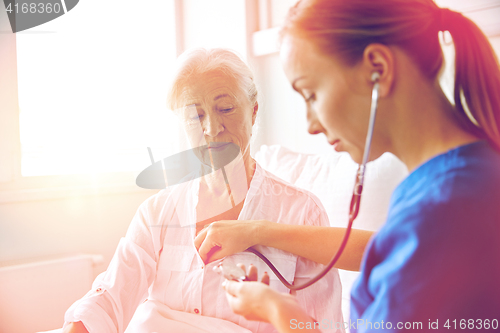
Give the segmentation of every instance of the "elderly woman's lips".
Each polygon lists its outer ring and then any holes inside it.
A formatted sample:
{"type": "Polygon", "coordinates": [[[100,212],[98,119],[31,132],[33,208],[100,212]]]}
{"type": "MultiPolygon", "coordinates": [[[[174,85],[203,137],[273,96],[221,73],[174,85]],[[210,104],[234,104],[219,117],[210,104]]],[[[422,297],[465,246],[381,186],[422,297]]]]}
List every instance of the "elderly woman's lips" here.
{"type": "Polygon", "coordinates": [[[212,164],[217,169],[222,167],[230,163],[240,152],[239,146],[231,142],[211,142],[208,144],[212,147],[207,148],[207,146],[199,147],[205,150],[205,152],[210,152],[207,154],[201,154],[200,156],[206,165],[212,164]],[[211,145],[215,143],[214,147],[211,145]]]}
{"type": "Polygon", "coordinates": [[[240,154],[240,150],[239,146],[231,142],[221,142],[216,145],[220,148],[211,148],[210,155],[207,151],[207,145],[196,147],[176,154],[168,157],[160,161],[155,162],[150,166],[145,169],[137,176],[136,183],[139,187],[150,189],[163,189],[170,186],[193,180],[193,175],[197,178],[213,172],[212,168],[201,168],[202,174],[200,174],[200,167],[203,165],[212,165],[215,170],[222,168],[230,163],[240,154]]]}
{"type": "Polygon", "coordinates": [[[226,146],[230,143],[226,142],[209,142],[208,145],[208,149],[218,149],[226,146]]]}

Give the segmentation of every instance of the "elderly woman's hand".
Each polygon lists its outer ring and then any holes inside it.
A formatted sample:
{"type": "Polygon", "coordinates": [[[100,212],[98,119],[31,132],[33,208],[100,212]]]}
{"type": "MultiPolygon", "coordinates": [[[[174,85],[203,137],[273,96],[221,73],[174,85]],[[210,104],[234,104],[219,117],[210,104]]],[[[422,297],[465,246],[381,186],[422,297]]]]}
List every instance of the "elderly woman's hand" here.
{"type": "Polygon", "coordinates": [[[253,221],[234,220],[230,221],[220,221],[212,223],[199,232],[194,241],[194,243],[203,261],[207,263],[214,261],[233,254],[241,252],[254,245],[258,244],[257,240],[259,229],[263,223],[268,221],[253,221]]]}

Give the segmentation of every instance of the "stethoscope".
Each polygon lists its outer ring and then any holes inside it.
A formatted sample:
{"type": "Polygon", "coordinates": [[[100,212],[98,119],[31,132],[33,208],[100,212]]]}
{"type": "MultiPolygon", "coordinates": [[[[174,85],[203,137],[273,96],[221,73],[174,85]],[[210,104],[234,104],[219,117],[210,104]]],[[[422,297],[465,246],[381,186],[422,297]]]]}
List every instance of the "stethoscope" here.
{"type": "MultiPolygon", "coordinates": [[[[228,182],[224,167],[237,157],[241,150],[236,144],[220,142],[198,147],[185,151],[155,162],[149,147],[148,149],[152,164],[138,175],[136,182],[138,186],[149,189],[162,189],[169,186],[193,180],[192,174],[195,179],[221,169],[230,195],[228,182]],[[198,172],[200,165],[212,165],[211,169],[203,168],[204,172],[198,172]],[[208,150],[209,154],[203,154],[208,150]]],[[[253,253],[266,263],[279,280],[290,290],[300,290],[310,286],[325,276],[337,262],[344,250],[351,232],[353,222],[356,218],[359,212],[360,201],[363,188],[366,165],[369,155],[376,115],[379,92],[379,80],[380,74],[375,71],[370,78],[374,84],[372,92],[369,124],[362,161],[357,170],[356,179],[350,204],[349,220],[348,225],[340,246],[335,255],[327,266],[319,273],[308,281],[300,285],[293,285],[289,283],[269,260],[257,250],[251,247],[244,251],[253,253]]],[[[214,270],[230,280],[244,281],[247,275],[240,267],[225,265],[223,261],[216,266],[214,270]]],[[[234,207],[234,201],[231,196],[231,200],[234,207]]]]}
{"type": "MultiPolygon", "coordinates": [[[[361,196],[363,188],[366,166],[368,160],[371,144],[376,115],[379,93],[379,85],[378,81],[380,77],[379,72],[374,72],[370,78],[374,84],[372,92],[369,124],[362,161],[357,170],[356,179],[350,204],[349,220],[348,225],[340,246],[335,255],[327,266],[313,278],[303,284],[297,285],[290,284],[267,258],[263,254],[251,247],[245,251],[253,253],[266,263],[279,280],[290,290],[299,290],[307,288],[322,278],[334,267],[344,250],[351,232],[353,222],[358,215],[359,211],[361,196]]],[[[214,270],[220,273],[228,279],[233,280],[242,281],[246,279],[246,274],[240,269],[236,267],[225,268],[222,261],[218,266],[214,266],[214,270]]]]}

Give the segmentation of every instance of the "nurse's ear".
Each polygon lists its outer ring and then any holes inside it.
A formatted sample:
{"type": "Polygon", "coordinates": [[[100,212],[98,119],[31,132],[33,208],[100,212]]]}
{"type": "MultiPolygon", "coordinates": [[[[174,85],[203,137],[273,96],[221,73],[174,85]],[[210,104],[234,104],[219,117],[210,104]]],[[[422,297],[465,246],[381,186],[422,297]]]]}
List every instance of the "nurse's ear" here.
{"type": "Polygon", "coordinates": [[[395,60],[394,53],[391,48],[382,44],[373,43],[375,44],[369,44],[364,50],[362,63],[363,71],[367,74],[365,76],[368,84],[373,87],[372,75],[375,71],[381,75],[378,80],[379,84],[379,96],[383,98],[389,96],[393,88],[395,75],[395,60]]]}
{"type": "Polygon", "coordinates": [[[259,106],[257,101],[256,100],[254,107],[253,106],[252,122],[252,127],[255,123],[256,119],[259,106]]]}

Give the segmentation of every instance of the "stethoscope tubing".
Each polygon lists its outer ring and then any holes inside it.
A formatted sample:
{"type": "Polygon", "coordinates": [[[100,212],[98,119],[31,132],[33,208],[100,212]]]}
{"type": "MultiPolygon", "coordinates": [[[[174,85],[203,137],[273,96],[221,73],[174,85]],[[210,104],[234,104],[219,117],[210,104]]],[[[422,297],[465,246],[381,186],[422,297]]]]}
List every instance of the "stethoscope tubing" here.
{"type": "Polygon", "coordinates": [[[335,255],[327,266],[315,276],[310,279],[310,280],[299,285],[294,285],[288,282],[272,263],[261,253],[252,247],[249,248],[245,251],[253,253],[266,263],[266,264],[276,276],[289,290],[301,290],[310,286],[322,278],[332,269],[339,259],[343,252],[347,244],[347,242],[351,233],[352,225],[358,215],[359,211],[362,190],[363,190],[364,177],[366,166],[368,161],[375,122],[378,103],[379,93],[378,73],[375,72],[372,76],[372,80],[374,83],[371,99],[370,116],[368,130],[366,138],[362,162],[358,168],[356,175],[356,179],[350,204],[349,220],[348,225],[340,246],[335,255]]]}

